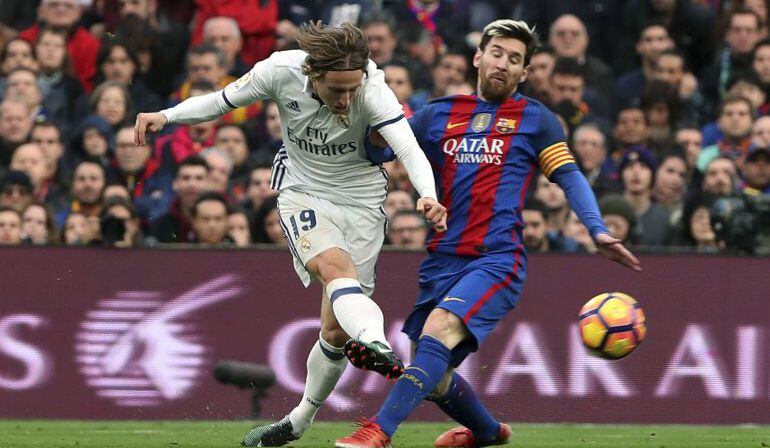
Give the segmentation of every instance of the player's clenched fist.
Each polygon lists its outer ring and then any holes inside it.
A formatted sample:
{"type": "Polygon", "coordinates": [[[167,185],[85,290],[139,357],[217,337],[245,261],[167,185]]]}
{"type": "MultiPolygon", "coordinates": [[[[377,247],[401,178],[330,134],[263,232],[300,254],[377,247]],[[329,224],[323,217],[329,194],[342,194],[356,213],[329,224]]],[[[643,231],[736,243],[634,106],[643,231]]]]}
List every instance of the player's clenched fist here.
{"type": "Polygon", "coordinates": [[[446,208],[433,198],[426,197],[418,199],[416,207],[417,212],[424,216],[427,220],[431,222],[435,230],[439,232],[442,232],[446,230],[446,208]]]}
{"type": "Polygon", "coordinates": [[[163,129],[167,122],[166,116],[158,112],[156,113],[141,113],[137,115],[135,126],[135,144],[139,146],[145,145],[145,135],[147,131],[152,132],[158,132],[163,129]]]}

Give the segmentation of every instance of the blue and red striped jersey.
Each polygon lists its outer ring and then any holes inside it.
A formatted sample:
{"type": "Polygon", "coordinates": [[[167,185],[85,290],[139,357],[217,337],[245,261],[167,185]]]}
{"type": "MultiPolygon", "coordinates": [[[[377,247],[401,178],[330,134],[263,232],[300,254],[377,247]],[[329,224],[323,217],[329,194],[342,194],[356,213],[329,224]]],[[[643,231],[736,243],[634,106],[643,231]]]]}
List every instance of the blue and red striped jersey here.
{"type": "Polygon", "coordinates": [[[436,99],[419,110],[409,121],[416,136],[433,167],[438,187],[439,200],[448,210],[448,231],[439,233],[430,232],[426,245],[429,251],[462,256],[480,256],[484,254],[523,252],[521,211],[529,183],[539,166],[549,179],[557,172],[580,171],[568,149],[562,127],[552,112],[539,102],[517,93],[500,103],[487,103],[473,95],[460,95],[436,99]]]}

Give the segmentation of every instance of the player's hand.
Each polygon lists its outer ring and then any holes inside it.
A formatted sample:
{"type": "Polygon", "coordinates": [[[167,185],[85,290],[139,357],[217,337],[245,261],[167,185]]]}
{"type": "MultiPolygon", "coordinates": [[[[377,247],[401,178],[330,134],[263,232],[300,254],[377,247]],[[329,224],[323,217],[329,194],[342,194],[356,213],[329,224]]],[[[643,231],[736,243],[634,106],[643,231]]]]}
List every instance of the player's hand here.
{"type": "Polygon", "coordinates": [[[446,224],[446,208],[433,198],[427,197],[418,199],[416,207],[417,212],[431,222],[432,226],[437,232],[441,232],[445,231],[447,227],[446,224]]]}
{"type": "Polygon", "coordinates": [[[163,114],[158,112],[154,113],[141,113],[137,115],[135,126],[135,130],[134,143],[138,146],[144,146],[146,142],[146,137],[145,139],[146,132],[159,132],[166,125],[168,120],[163,114]]]}
{"type": "Polygon", "coordinates": [[[600,233],[596,235],[595,241],[600,252],[607,258],[613,261],[615,261],[627,267],[636,271],[641,271],[642,269],[639,260],[624,246],[621,241],[613,237],[606,233],[600,233]]]}

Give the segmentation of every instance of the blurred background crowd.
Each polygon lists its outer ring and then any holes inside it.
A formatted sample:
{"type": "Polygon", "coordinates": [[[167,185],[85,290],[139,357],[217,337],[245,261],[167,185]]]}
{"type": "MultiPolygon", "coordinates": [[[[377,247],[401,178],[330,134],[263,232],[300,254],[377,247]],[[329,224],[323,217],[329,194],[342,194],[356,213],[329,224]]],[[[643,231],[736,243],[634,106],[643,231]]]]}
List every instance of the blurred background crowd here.
{"type": "MultiPolygon", "coordinates": [[[[760,253],[770,251],[770,0],[307,0],[1,0],[0,13],[0,244],[144,247],[175,243],[240,247],[256,243],[284,243],[276,209],[276,193],[270,189],[271,160],[281,145],[279,105],[265,101],[232,111],[215,122],[169,127],[140,148],[132,143],[135,114],[163,109],[187,98],[223,88],[274,51],[297,48],[294,38],[301,23],[319,19],[333,26],[349,21],[364,29],[374,59],[409,116],[432,98],[475,91],[475,72],[470,62],[485,24],[500,17],[517,18],[536,26],[544,45],[534,54],[523,93],[547,104],[560,117],[573,152],[596,195],[611,233],[640,250],[760,253]]],[[[593,241],[569,207],[561,189],[541,175],[534,183],[523,212],[525,243],[531,252],[595,252],[593,241]]],[[[428,229],[414,210],[415,194],[402,165],[388,162],[390,188],[385,206],[389,216],[388,243],[395,246],[420,249],[428,229]]]]}

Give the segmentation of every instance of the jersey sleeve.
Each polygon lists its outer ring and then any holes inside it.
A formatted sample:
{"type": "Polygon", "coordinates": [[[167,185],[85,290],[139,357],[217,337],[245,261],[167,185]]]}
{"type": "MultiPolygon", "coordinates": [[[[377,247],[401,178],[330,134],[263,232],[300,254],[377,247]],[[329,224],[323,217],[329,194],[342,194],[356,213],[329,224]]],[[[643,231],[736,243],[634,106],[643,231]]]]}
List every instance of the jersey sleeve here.
{"type": "Polygon", "coordinates": [[[542,105],[540,113],[540,118],[538,130],[533,139],[533,144],[537,153],[539,166],[548,179],[552,179],[553,174],[557,172],[576,171],[580,171],[568,147],[562,126],[553,113],[542,105]]]}
{"type": "Polygon", "coordinates": [[[276,90],[275,88],[277,75],[276,64],[276,59],[279,53],[275,53],[269,57],[259,62],[248,72],[236,80],[226,86],[222,91],[222,96],[229,107],[234,108],[246,106],[251,104],[258,100],[264,100],[275,96],[276,90]]]}
{"type": "Polygon", "coordinates": [[[425,140],[427,139],[428,129],[431,120],[433,109],[432,104],[427,104],[414,113],[408,120],[414,134],[416,138],[421,145],[429,143],[425,140]]]}
{"type": "Polygon", "coordinates": [[[363,95],[364,109],[367,116],[369,125],[376,131],[389,124],[397,122],[404,117],[403,109],[392,90],[387,85],[384,78],[384,72],[376,68],[376,64],[370,61],[368,68],[368,78],[363,88],[363,95]]]}

